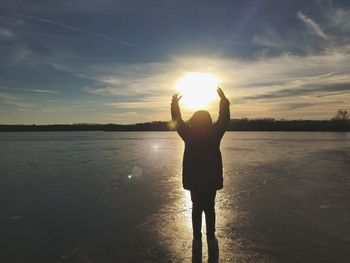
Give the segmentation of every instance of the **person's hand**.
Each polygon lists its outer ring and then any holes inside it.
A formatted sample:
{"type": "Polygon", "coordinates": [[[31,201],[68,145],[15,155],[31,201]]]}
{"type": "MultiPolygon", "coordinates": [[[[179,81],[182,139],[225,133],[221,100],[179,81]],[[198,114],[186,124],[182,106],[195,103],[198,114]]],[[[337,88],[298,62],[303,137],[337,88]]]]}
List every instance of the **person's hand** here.
{"type": "Polygon", "coordinates": [[[224,93],[220,87],[218,87],[217,90],[217,92],[220,98],[223,99],[227,99],[224,93]]]}
{"type": "Polygon", "coordinates": [[[179,100],[183,97],[178,94],[174,94],[172,97],[172,103],[178,103],[179,101],[179,100]]]}

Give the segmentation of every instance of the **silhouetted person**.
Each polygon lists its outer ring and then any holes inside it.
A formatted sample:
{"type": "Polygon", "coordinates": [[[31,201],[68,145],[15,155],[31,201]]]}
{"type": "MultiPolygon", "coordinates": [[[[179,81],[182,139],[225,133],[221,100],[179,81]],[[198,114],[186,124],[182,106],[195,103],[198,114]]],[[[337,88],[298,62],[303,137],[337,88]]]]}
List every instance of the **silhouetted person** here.
{"type": "Polygon", "coordinates": [[[200,110],[194,113],[192,117],[186,122],[182,120],[178,101],[182,98],[177,94],[173,95],[172,99],[171,108],[172,119],[175,124],[176,130],[185,143],[185,147],[183,159],[183,165],[182,180],[184,189],[189,190],[191,194],[192,206],[192,218],[193,234],[192,253],[194,261],[201,261],[202,242],[201,239],[202,212],[204,211],[205,214],[209,257],[209,261],[218,261],[218,242],[215,236],[215,201],[216,191],[223,188],[223,182],[222,159],[220,149],[220,143],[230,120],[229,102],[222,90],[219,87],[217,91],[221,99],[220,104],[219,116],[217,122],[213,123],[209,112],[200,110]]]}

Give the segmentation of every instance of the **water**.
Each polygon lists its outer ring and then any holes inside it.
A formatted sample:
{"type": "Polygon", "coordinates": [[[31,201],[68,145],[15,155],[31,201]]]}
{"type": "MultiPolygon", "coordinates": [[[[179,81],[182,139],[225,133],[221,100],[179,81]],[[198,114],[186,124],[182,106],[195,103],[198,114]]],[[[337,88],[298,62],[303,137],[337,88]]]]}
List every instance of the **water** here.
{"type": "MultiPolygon", "coordinates": [[[[93,132],[38,132],[34,133],[0,133],[0,225],[0,262],[191,262],[191,204],[188,192],[181,188],[181,166],[184,145],[175,132],[137,132],[115,133],[93,132]]],[[[350,253],[350,133],[284,132],[227,132],[221,144],[224,166],[224,189],[217,194],[217,233],[220,249],[220,262],[349,262],[350,253]]],[[[202,258],[207,258],[205,245],[202,258]]]]}

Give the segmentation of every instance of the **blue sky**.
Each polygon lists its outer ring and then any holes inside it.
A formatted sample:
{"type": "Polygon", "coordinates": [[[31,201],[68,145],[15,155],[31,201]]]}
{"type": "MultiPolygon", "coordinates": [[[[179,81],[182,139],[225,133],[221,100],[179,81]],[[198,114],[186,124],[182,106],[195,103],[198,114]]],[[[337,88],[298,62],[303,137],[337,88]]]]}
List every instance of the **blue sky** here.
{"type": "MultiPolygon", "coordinates": [[[[171,95],[176,91],[176,81],[187,72],[209,72],[218,76],[221,86],[231,101],[231,114],[233,118],[247,117],[251,118],[268,117],[292,119],[330,119],[340,107],[350,109],[350,1],[285,1],[277,0],[233,1],[194,1],[72,0],[68,1],[28,0],[4,0],[0,5],[0,123],[131,123],[158,120],[170,120],[169,106],[171,95]]],[[[218,104],[208,105],[208,110],[216,118],[218,104]]],[[[183,117],[187,118],[194,112],[184,108],[183,117]]]]}

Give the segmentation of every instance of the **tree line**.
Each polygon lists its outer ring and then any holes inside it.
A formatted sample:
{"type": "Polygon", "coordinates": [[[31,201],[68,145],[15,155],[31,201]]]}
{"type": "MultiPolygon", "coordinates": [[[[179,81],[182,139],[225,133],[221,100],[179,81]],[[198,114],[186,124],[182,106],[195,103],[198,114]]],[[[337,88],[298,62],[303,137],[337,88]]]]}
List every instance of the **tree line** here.
{"type": "MultiPolygon", "coordinates": [[[[278,120],[270,118],[254,119],[242,118],[244,119],[231,119],[227,129],[229,131],[350,131],[350,120],[346,119],[342,120],[338,120],[334,119],[330,120],[278,120]]],[[[154,121],[152,122],[140,123],[123,125],[121,124],[97,124],[89,123],[67,124],[39,125],[0,125],[0,132],[14,132],[49,131],[104,131],[108,132],[119,131],[174,131],[174,124],[170,121],[154,121]]]]}
{"type": "MultiPolygon", "coordinates": [[[[286,120],[282,119],[278,120],[272,118],[250,119],[246,118],[236,119],[231,119],[227,129],[229,131],[350,131],[350,123],[348,111],[344,109],[339,109],[331,120],[286,120]]],[[[171,121],[155,121],[150,122],[122,125],[124,124],[100,124],[88,123],[66,124],[38,125],[34,124],[30,125],[17,124],[19,125],[10,125],[0,124],[0,132],[20,132],[43,131],[104,131],[108,132],[119,131],[175,131],[175,124],[171,121]]]]}

